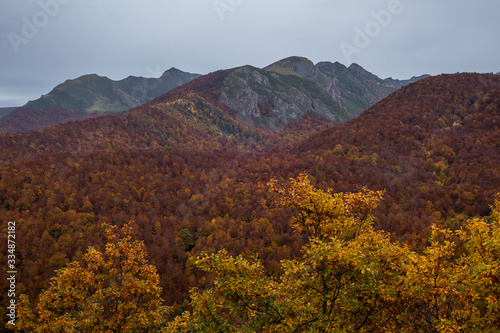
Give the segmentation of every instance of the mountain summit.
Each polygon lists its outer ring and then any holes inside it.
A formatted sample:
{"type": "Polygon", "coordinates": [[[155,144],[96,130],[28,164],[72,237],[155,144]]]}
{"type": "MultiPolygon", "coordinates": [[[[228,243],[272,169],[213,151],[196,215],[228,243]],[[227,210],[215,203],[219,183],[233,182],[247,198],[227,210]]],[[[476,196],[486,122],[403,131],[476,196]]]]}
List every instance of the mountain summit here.
{"type": "Polygon", "coordinates": [[[94,74],[86,75],[73,80],[69,80],[55,87],[52,91],[36,100],[27,103],[26,107],[33,109],[58,108],[70,110],[82,115],[109,113],[119,113],[147,102],[158,96],[192,80],[200,76],[199,74],[194,74],[183,72],[175,68],[171,68],[163,73],[162,77],[156,78],[150,78],[131,76],[119,81],[114,81],[108,78],[94,74]]]}
{"type": "Polygon", "coordinates": [[[34,101],[30,101],[24,106],[11,111],[0,120],[0,133],[21,132],[36,130],[56,125],[67,121],[84,119],[95,115],[119,113],[147,102],[160,95],[201,76],[197,74],[193,74],[181,71],[175,68],[171,68],[163,73],[159,78],[151,78],[130,76],[122,80],[116,81],[94,74],[85,75],[75,79],[64,81],[47,94],[34,101]]]}
{"type": "MultiPolygon", "coordinates": [[[[315,64],[307,58],[294,56],[276,62],[261,69],[251,66],[244,66],[227,70],[221,85],[212,85],[212,94],[218,95],[218,101],[224,104],[239,121],[248,126],[256,128],[260,127],[274,131],[279,131],[289,124],[311,115],[319,117],[328,122],[338,123],[344,122],[357,116],[364,110],[406,84],[416,81],[422,77],[401,81],[390,78],[384,80],[369,72],[357,64],[353,64],[348,68],[339,63],[322,62],[315,64]]],[[[103,114],[118,113],[143,104],[175,88],[197,79],[201,79],[200,75],[183,72],[172,67],[159,78],[131,77],[118,81],[94,74],[67,81],[57,86],[49,93],[0,119],[0,132],[21,132],[44,128],[64,122],[103,114]]],[[[210,79],[202,84],[205,93],[210,79]]],[[[184,91],[196,92],[197,88],[190,88],[184,91]]]]}

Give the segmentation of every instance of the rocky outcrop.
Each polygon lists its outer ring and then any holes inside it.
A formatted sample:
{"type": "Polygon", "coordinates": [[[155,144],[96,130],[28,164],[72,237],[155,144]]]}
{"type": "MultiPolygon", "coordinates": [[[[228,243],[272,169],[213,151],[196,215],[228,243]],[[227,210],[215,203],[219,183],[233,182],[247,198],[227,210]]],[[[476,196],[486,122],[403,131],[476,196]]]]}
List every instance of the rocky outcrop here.
{"type": "Polygon", "coordinates": [[[344,122],[351,118],[348,114],[326,89],[316,82],[299,75],[287,74],[283,72],[264,70],[249,66],[245,66],[235,70],[226,77],[220,91],[220,96],[219,100],[235,110],[237,119],[248,125],[255,127],[262,127],[277,131],[291,122],[301,119],[307,114],[315,114],[333,122],[344,122]]]}

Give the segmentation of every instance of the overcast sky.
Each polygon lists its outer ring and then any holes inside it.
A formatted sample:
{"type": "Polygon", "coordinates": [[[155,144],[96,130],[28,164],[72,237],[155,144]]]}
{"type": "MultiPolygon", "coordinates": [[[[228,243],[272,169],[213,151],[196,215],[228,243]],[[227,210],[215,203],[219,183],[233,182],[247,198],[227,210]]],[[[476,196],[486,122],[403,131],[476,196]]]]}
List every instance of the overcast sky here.
{"type": "Polygon", "coordinates": [[[171,67],[201,74],[248,64],[263,67],[283,58],[294,55],[306,57],[316,63],[320,61],[338,61],[348,66],[354,61],[381,78],[390,77],[404,79],[415,75],[463,72],[500,72],[500,1],[492,0],[227,0],[0,0],[0,106],[19,106],[48,92],[59,83],[85,74],[94,73],[116,80],[132,75],[157,77],[171,67]]]}

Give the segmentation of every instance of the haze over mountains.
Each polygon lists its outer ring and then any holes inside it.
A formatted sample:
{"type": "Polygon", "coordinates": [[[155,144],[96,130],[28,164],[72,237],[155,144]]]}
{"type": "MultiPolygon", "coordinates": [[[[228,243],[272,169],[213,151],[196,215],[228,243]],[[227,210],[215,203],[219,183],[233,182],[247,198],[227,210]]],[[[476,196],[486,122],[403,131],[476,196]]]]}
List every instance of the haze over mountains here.
{"type": "MultiPolygon", "coordinates": [[[[322,62],[315,65],[306,58],[292,57],[278,61],[262,69],[249,66],[245,66],[229,70],[219,91],[218,99],[232,109],[236,110],[236,118],[245,124],[254,127],[261,127],[275,131],[279,130],[291,122],[302,119],[306,114],[314,114],[330,122],[344,122],[358,115],[365,109],[401,87],[424,77],[415,77],[409,80],[381,79],[365,70],[361,66],[354,64],[348,68],[339,63],[322,62]]],[[[49,93],[10,113],[0,120],[0,133],[24,132],[48,127],[72,120],[79,120],[94,115],[119,113],[147,102],[158,96],[201,76],[172,68],[164,73],[160,78],[129,77],[118,82],[94,74],[67,81],[57,86],[49,93]]]]}

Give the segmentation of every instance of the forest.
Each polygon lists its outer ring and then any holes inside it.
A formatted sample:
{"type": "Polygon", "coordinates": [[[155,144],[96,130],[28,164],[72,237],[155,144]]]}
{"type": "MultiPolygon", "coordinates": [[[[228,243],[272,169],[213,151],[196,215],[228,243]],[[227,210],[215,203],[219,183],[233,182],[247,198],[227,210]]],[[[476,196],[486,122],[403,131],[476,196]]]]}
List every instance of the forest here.
{"type": "MultiPolygon", "coordinates": [[[[461,74],[436,76],[405,86],[349,122],[334,125],[312,114],[276,133],[244,126],[235,119],[232,110],[216,99],[225,73],[216,71],[200,81],[189,83],[140,107],[115,116],[97,117],[33,132],[0,135],[0,216],[6,245],[7,221],[16,221],[18,286],[24,319],[19,318],[18,332],[61,332],[68,326],[75,332],[234,331],[318,332],[337,331],[493,332],[498,325],[499,207],[495,198],[500,189],[500,77],[495,75],[461,74]],[[111,293],[121,300],[109,279],[116,273],[116,256],[129,257],[130,289],[122,288],[125,308],[111,313],[102,310],[111,293]],[[75,278],[86,279],[87,289],[68,293],[75,278]],[[76,299],[89,301],[76,306],[76,299]]],[[[0,259],[6,263],[8,252],[4,245],[0,259]]],[[[4,313],[7,300],[4,293],[0,300],[4,313]]],[[[271,101],[261,108],[270,109],[271,101]]],[[[8,289],[5,278],[1,287],[8,289]]]]}

